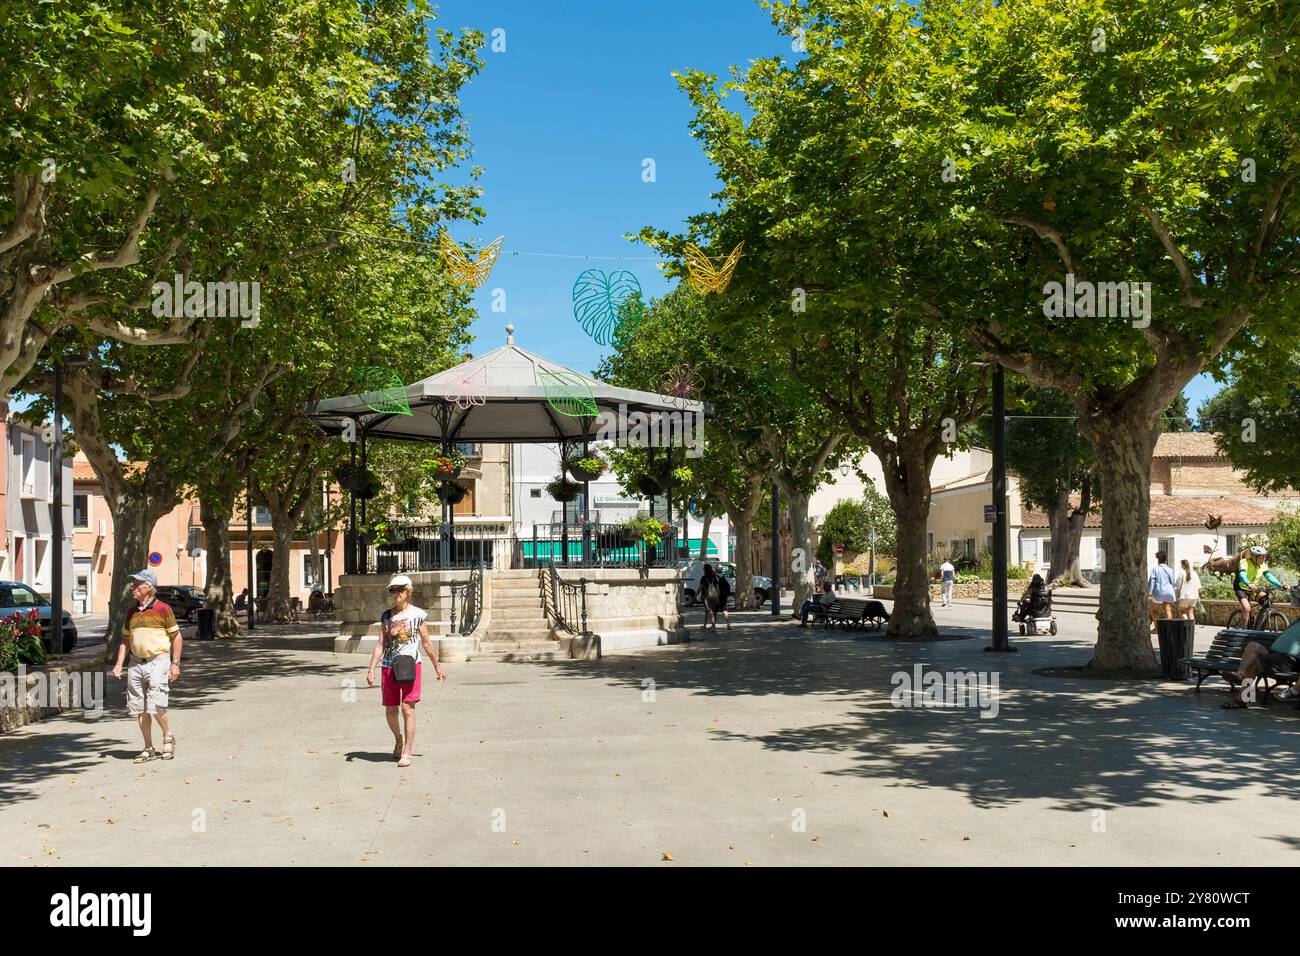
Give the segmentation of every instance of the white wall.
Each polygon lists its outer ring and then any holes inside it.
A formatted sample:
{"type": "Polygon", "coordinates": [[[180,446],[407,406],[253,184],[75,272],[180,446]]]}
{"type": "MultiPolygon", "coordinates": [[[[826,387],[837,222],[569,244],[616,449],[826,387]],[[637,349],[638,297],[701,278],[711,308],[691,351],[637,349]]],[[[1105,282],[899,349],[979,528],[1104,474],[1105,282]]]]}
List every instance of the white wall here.
{"type": "MultiPolygon", "coordinates": [[[[511,496],[514,506],[515,534],[523,539],[531,535],[533,524],[549,524],[555,514],[564,508],[546,493],[545,486],[560,473],[559,444],[513,444],[511,458],[511,496]],[[533,497],[533,490],[540,491],[540,497],[533,497]]],[[[623,490],[612,472],[607,472],[602,478],[589,484],[591,499],[589,510],[594,519],[598,516],[602,523],[617,524],[635,516],[637,511],[649,511],[649,500],[623,490]]],[[[725,515],[715,515],[710,528],[710,538],[719,554],[725,556],[728,524],[725,515]]],[[[692,515],[688,519],[688,531],[692,539],[698,539],[703,524],[692,515]]],[[[666,516],[663,498],[655,506],[656,515],[661,518],[666,516]]],[[[674,524],[681,529],[681,514],[674,510],[674,524]]],[[[581,515],[581,497],[573,505],[581,515]]]]}

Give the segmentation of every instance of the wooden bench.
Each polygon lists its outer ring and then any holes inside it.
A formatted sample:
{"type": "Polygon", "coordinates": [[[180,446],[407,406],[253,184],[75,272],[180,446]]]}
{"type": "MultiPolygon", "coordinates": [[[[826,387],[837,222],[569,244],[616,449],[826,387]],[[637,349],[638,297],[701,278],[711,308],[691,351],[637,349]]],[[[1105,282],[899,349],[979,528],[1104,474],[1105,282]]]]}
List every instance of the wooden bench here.
{"type": "MultiPolygon", "coordinates": [[[[1206,656],[1184,658],[1179,661],[1198,674],[1196,689],[1199,691],[1202,681],[1211,676],[1216,676],[1235,687],[1238,682],[1230,675],[1239,669],[1246,645],[1252,641],[1256,641],[1270,648],[1281,635],[1277,632],[1232,628],[1227,628],[1217,633],[1206,656]]],[[[1276,670],[1271,674],[1261,675],[1260,679],[1262,702],[1267,704],[1271,691],[1277,687],[1295,683],[1300,675],[1292,671],[1276,670]]]]}
{"type": "Polygon", "coordinates": [[[852,598],[838,598],[829,605],[823,618],[825,628],[840,623],[846,627],[863,628],[870,625],[873,630],[881,628],[890,618],[881,602],[875,600],[852,598]]]}

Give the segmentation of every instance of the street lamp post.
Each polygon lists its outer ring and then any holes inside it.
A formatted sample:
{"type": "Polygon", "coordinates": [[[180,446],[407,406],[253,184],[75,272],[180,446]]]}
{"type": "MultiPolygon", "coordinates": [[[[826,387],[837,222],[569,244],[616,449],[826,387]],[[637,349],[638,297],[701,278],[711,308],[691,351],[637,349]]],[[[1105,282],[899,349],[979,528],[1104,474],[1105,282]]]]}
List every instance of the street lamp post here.
{"type": "Polygon", "coordinates": [[[61,390],[62,386],[61,366],[57,359],[54,363],[54,397],[53,422],[54,438],[52,470],[53,494],[53,510],[52,523],[54,543],[51,604],[51,627],[55,629],[50,644],[57,654],[61,655],[65,652],[62,616],[63,610],[62,590],[63,586],[63,496],[62,404],[61,390]]]}
{"type": "Polygon", "coordinates": [[[1008,602],[1008,516],[1007,512],[1005,374],[1004,368],[998,363],[993,372],[992,442],[993,464],[992,497],[994,523],[992,645],[985,650],[1000,652],[1016,651],[1009,643],[1007,614],[1008,602]]]}

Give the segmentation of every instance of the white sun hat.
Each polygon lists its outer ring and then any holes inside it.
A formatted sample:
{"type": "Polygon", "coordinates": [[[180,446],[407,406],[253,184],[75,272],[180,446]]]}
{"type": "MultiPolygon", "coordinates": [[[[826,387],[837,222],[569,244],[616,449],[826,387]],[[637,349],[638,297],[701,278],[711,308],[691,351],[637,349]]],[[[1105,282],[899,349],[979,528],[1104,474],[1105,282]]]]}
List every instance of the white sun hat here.
{"type": "Polygon", "coordinates": [[[389,588],[398,587],[403,587],[410,588],[413,586],[410,578],[406,575],[400,575],[400,574],[393,577],[390,581],[388,586],[389,588]]]}

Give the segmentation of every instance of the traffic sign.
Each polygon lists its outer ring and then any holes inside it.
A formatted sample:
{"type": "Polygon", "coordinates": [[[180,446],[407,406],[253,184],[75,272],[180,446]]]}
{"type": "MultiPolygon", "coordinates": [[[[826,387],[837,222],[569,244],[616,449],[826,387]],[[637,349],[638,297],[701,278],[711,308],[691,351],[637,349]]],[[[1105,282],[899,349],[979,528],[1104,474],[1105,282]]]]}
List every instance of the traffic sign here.
{"type": "Polygon", "coordinates": [[[984,522],[990,524],[995,523],[996,513],[995,506],[992,504],[986,504],[984,507],[984,522]]]}
{"type": "Polygon", "coordinates": [[[161,564],[163,559],[161,552],[153,551],[148,555],[148,561],[151,566],[157,566],[161,564]]]}

